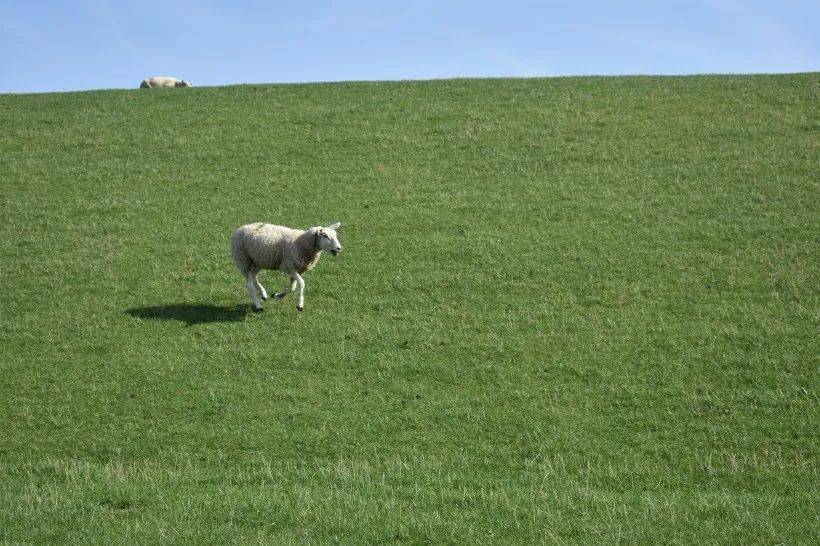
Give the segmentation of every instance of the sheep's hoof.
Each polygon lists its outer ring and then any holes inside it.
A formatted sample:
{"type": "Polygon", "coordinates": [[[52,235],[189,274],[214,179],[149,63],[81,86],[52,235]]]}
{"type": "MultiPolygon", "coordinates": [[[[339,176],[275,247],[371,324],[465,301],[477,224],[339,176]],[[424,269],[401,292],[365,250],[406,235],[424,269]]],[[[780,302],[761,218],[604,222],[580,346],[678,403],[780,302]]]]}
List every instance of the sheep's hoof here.
{"type": "Polygon", "coordinates": [[[267,301],[268,300],[268,296],[266,295],[262,295],[262,299],[263,301],[267,301]]]}
{"type": "Polygon", "coordinates": [[[301,312],[302,311],[304,310],[304,306],[297,306],[297,310],[301,312]]]}
{"type": "Polygon", "coordinates": [[[261,307],[255,307],[253,308],[253,312],[261,312],[265,309],[264,308],[260,306],[261,307]]]}

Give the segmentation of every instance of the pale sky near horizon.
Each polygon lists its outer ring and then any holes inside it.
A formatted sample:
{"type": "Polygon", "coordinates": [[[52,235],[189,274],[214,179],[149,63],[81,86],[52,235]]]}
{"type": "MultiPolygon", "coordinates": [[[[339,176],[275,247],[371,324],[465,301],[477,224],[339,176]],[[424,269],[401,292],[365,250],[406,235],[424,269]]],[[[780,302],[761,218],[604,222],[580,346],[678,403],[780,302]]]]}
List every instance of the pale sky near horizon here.
{"type": "Polygon", "coordinates": [[[199,86],[250,83],[425,79],[456,77],[516,77],[582,75],[811,72],[820,70],[820,4],[816,1],[705,0],[697,1],[455,1],[312,1],[299,2],[159,0],[129,1],[77,0],[70,1],[0,0],[0,92],[38,92],[137,87],[143,78],[154,75],[173,75],[199,86]]]}

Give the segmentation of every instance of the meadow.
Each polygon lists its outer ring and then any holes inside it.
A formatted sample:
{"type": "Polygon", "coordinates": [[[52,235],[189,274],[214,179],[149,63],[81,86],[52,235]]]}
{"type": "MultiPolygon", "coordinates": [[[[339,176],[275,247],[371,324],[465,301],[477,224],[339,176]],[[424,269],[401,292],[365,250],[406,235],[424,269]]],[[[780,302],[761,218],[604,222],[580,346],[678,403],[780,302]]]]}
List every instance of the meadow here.
{"type": "MultiPolygon", "coordinates": [[[[327,542],[536,543],[541,542],[816,543],[818,535],[818,398],[820,74],[793,75],[465,80],[240,86],[170,90],[121,90],[0,97],[0,542],[327,542]],[[305,228],[340,220],[344,253],[323,258],[306,278],[305,312],[297,313],[293,296],[255,313],[229,254],[232,229],[256,220],[305,228]]],[[[260,279],[271,293],[287,285],[283,275],[265,272],[260,279]]]]}

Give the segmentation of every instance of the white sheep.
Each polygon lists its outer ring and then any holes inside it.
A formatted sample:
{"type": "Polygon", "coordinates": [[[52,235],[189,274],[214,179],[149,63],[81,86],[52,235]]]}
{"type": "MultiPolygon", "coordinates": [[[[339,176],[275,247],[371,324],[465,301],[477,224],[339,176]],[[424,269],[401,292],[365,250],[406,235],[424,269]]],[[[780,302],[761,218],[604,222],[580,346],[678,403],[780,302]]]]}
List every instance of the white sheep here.
{"type": "Polygon", "coordinates": [[[172,77],[166,77],[154,76],[143,80],[140,85],[140,88],[160,88],[187,87],[191,87],[190,82],[172,77]]]}
{"type": "Polygon", "coordinates": [[[335,257],[342,249],[336,231],[340,226],[339,221],[328,227],[312,227],[307,230],[301,230],[259,222],[242,226],[234,231],[231,243],[233,260],[245,279],[248,292],[257,311],[263,308],[260,299],[267,300],[268,296],[263,286],[259,283],[258,274],[263,269],[282,271],[291,277],[290,289],[274,294],[275,299],[281,300],[298,286],[297,303],[297,310],[302,311],[304,307],[304,282],[302,275],[314,268],[320,257],[322,251],[330,251],[335,257]]]}

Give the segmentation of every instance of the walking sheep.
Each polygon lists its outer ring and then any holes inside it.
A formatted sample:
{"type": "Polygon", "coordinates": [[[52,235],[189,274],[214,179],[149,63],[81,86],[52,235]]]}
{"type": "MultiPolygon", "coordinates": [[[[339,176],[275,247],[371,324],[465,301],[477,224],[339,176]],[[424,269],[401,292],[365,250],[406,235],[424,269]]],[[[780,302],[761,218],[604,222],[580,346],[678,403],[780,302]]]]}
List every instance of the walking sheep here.
{"type": "Polygon", "coordinates": [[[245,279],[248,292],[256,310],[261,310],[262,306],[260,299],[268,300],[267,292],[259,282],[258,277],[259,272],[264,269],[282,271],[291,277],[290,288],[273,295],[278,301],[298,287],[296,310],[302,311],[304,307],[304,282],[302,275],[314,268],[320,257],[322,251],[330,251],[335,257],[342,249],[336,231],[340,226],[339,221],[328,227],[311,227],[307,231],[259,222],[242,226],[234,231],[231,243],[233,260],[245,279]]]}
{"type": "Polygon", "coordinates": [[[140,88],[160,88],[164,87],[168,88],[179,87],[191,87],[190,82],[171,77],[164,77],[154,76],[143,80],[140,85],[140,88]]]}

